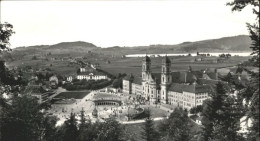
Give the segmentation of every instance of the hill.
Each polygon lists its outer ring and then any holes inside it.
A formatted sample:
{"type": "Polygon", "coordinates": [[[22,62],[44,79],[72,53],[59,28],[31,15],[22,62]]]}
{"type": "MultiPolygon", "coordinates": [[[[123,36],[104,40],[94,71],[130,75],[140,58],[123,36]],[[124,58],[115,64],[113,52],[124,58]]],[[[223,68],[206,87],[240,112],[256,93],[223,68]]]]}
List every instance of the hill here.
{"type": "Polygon", "coordinates": [[[225,37],[218,39],[212,39],[193,42],[184,42],[180,44],[172,45],[162,45],[160,44],[147,46],[127,47],[118,47],[104,48],[102,49],[102,53],[110,54],[114,55],[121,54],[119,55],[134,54],[143,54],[147,53],[151,54],[162,53],[162,54],[167,53],[188,53],[205,52],[247,52],[252,50],[249,47],[251,43],[251,39],[246,35],[241,35],[237,36],[229,37],[225,37]]]}
{"type": "MultiPolygon", "coordinates": [[[[80,41],[74,42],[64,42],[53,45],[43,45],[24,47],[19,47],[14,49],[10,54],[3,56],[6,60],[12,60],[22,59],[27,57],[31,58],[32,55],[39,56],[45,56],[46,54],[50,54],[55,55],[51,57],[60,56],[72,56],[70,57],[86,56],[86,54],[90,52],[95,53],[101,55],[100,57],[105,56],[120,56],[128,54],[135,54],[154,53],[152,54],[159,53],[185,53],[190,52],[188,53],[203,52],[241,52],[252,51],[249,47],[251,43],[249,36],[245,35],[238,35],[240,36],[227,37],[216,39],[205,40],[193,42],[184,42],[180,44],[174,45],[159,45],[161,44],[155,45],[146,46],[128,47],[122,47],[116,46],[108,48],[101,48],[91,43],[84,42],[80,41]]],[[[98,58],[98,55],[94,56],[98,58]]]]}
{"type": "Polygon", "coordinates": [[[169,51],[177,53],[198,52],[196,51],[203,52],[238,52],[251,51],[251,49],[249,47],[251,43],[251,39],[246,35],[238,35],[240,36],[226,37],[218,39],[214,39],[198,41],[194,42],[184,42],[180,44],[174,45],[153,45],[140,47],[142,51],[143,50],[148,50],[149,54],[151,51],[151,53],[155,52],[156,53],[164,53],[167,51],[169,51]]]}

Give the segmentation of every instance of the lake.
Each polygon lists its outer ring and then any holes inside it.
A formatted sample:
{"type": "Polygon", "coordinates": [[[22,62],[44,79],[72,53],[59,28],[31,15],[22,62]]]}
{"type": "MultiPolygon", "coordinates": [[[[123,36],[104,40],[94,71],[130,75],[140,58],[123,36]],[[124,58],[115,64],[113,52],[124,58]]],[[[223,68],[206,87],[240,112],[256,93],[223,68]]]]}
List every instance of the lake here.
{"type": "MultiPolygon", "coordinates": [[[[147,56],[145,55],[152,57],[150,56],[156,57],[165,56],[166,54],[130,54],[128,55],[124,55],[127,57],[142,57],[147,56]]],[[[238,53],[232,52],[234,53],[228,53],[232,55],[230,56],[251,56],[249,55],[253,52],[236,52],[238,53]]],[[[177,54],[167,54],[168,57],[169,56],[186,56],[190,53],[175,53],[177,54]]],[[[217,53],[213,52],[215,53],[210,53],[209,52],[210,56],[219,56],[220,54],[224,54],[222,53],[217,53]]],[[[197,56],[197,53],[191,53],[190,52],[191,56],[197,56]]],[[[204,53],[200,52],[200,54],[208,54],[208,53],[204,53]]],[[[226,51],[225,54],[227,54],[226,51]]]]}

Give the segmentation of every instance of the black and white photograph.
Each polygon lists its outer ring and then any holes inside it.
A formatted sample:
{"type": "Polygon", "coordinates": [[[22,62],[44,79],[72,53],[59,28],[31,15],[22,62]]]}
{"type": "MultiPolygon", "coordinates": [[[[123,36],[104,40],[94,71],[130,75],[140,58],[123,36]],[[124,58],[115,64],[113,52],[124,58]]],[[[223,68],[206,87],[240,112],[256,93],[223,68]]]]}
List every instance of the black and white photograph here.
{"type": "Polygon", "coordinates": [[[259,13],[260,0],[0,0],[0,141],[260,141],[259,132],[259,13]]]}

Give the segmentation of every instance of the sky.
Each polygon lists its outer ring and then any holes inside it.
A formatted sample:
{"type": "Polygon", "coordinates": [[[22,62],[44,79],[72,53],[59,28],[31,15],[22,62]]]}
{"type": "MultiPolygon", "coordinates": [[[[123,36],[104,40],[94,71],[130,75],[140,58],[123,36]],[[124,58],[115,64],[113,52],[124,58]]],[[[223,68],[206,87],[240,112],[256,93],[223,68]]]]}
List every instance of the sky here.
{"type": "Polygon", "coordinates": [[[71,1],[52,0],[36,1],[27,1],[1,1],[1,23],[6,22],[11,23],[14,27],[15,34],[10,38],[11,48],[23,46],[42,45],[49,45],[56,44],[60,42],[81,41],[89,42],[101,47],[124,46],[136,46],[160,44],[178,44],[187,41],[196,41],[208,39],[213,39],[230,36],[244,35],[248,35],[248,31],[246,27],[246,22],[254,22],[255,18],[250,7],[245,9],[241,12],[232,12],[231,7],[225,5],[229,0],[145,0],[141,1],[137,0],[126,0],[122,1],[118,0],[111,1],[107,0],[89,1],[85,0],[71,1]]]}

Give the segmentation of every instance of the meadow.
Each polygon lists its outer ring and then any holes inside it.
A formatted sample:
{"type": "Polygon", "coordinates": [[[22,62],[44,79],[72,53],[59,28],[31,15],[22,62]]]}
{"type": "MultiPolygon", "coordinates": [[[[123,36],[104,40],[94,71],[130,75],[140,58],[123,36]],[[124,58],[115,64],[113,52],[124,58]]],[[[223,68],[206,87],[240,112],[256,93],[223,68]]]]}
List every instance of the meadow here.
{"type": "MultiPolygon", "coordinates": [[[[187,56],[179,56],[175,57],[168,57],[170,58],[172,63],[171,66],[171,71],[187,71],[189,67],[190,66],[191,66],[193,70],[200,70],[208,68],[219,68],[217,69],[234,66],[245,61],[249,59],[251,57],[246,57],[236,56],[232,57],[224,62],[218,63],[206,62],[196,62],[192,61],[197,57],[187,56]]],[[[134,58],[125,58],[111,59],[111,63],[109,64],[103,62],[99,62],[102,69],[116,75],[119,73],[133,74],[139,76],[141,76],[141,71],[142,59],[141,57],[138,57],[134,58]]],[[[161,72],[161,63],[162,59],[161,57],[157,57],[155,58],[151,58],[151,63],[152,67],[151,68],[152,72],[156,73],[161,72]]],[[[209,58],[216,59],[216,57],[215,57],[211,57],[209,58]]]]}
{"type": "MultiPolygon", "coordinates": [[[[85,62],[90,62],[93,64],[97,63],[100,65],[100,69],[104,70],[114,75],[118,75],[120,73],[133,74],[140,77],[141,73],[142,57],[122,57],[119,52],[117,56],[99,53],[86,53],[84,54],[79,54],[78,58],[83,58],[82,60],[85,62]]],[[[33,55],[29,55],[31,56],[26,56],[21,59],[16,60],[7,62],[8,68],[12,68],[16,66],[21,67],[27,66],[31,66],[34,68],[48,68],[53,72],[60,75],[64,76],[71,75],[75,75],[77,70],[80,66],[74,63],[70,63],[68,60],[64,60],[58,59],[59,60],[43,59],[40,58],[36,60],[32,59],[33,55]]],[[[234,66],[247,60],[251,57],[250,56],[246,57],[240,56],[233,56],[225,61],[226,62],[215,63],[204,61],[194,62],[195,58],[201,58],[197,56],[169,56],[172,62],[171,67],[171,71],[187,71],[190,65],[193,70],[200,70],[208,68],[222,68],[234,66]]],[[[152,72],[157,73],[161,71],[161,65],[162,57],[151,57],[152,65],[152,72]]],[[[49,55],[48,58],[61,58],[65,56],[63,56],[52,54],[51,57],[49,55]]],[[[210,57],[205,57],[208,59],[216,59],[219,57],[212,56],[210,57]]],[[[71,56],[70,54],[66,56],[71,56]]]]}

